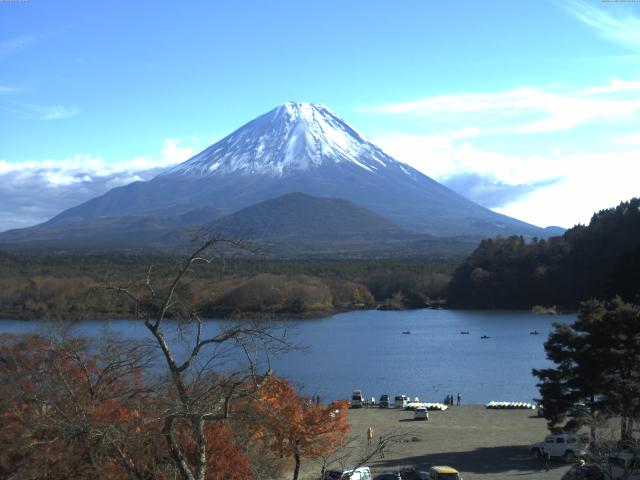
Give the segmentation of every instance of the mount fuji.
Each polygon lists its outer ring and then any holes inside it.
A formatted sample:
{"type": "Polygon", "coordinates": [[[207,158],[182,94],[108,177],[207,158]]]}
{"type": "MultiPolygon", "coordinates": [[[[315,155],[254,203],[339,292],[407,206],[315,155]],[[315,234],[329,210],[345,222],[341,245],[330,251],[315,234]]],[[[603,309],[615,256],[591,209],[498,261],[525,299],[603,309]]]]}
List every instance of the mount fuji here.
{"type": "Polygon", "coordinates": [[[409,166],[392,158],[324,106],[317,104],[288,102],[256,118],[185,162],[167,170],[149,181],[137,182],[110,190],[105,194],[63,212],[39,226],[0,234],[0,243],[23,238],[59,237],[66,231],[73,231],[82,238],[82,231],[99,226],[103,229],[109,226],[136,223],[162,225],[163,235],[168,229],[198,224],[210,224],[217,219],[232,214],[237,216],[247,207],[296,192],[315,197],[344,200],[365,208],[411,235],[483,237],[516,234],[543,237],[550,236],[545,229],[496,213],[465,198],[409,166]]]}

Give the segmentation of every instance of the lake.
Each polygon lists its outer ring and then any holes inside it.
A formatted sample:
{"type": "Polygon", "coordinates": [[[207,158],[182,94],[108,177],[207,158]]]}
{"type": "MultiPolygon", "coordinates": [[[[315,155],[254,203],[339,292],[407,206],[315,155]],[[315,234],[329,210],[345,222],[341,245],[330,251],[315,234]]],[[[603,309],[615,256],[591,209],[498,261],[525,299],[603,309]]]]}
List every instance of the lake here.
{"type": "MultiPolygon", "coordinates": [[[[489,401],[529,401],[539,395],[530,369],[551,365],[545,357],[543,345],[554,322],[573,322],[576,315],[542,316],[520,311],[471,311],[426,309],[406,311],[360,311],[344,313],[321,319],[290,320],[286,323],[296,342],[308,346],[307,351],[294,351],[272,361],[275,372],[298,384],[307,395],[317,394],[324,400],[349,397],[353,389],[361,389],[367,399],[381,394],[418,396],[424,401],[442,401],[445,395],[461,393],[463,403],[485,403],[489,401]],[[537,330],[540,335],[530,335],[531,330],[537,330]],[[483,334],[491,338],[480,339],[483,334]],[[460,331],[470,331],[464,336],[460,331]]],[[[130,320],[80,322],[73,327],[81,335],[99,336],[105,327],[133,338],[140,338],[146,334],[143,324],[130,320]]],[[[46,329],[37,322],[0,320],[0,332],[15,333],[46,329]]]]}

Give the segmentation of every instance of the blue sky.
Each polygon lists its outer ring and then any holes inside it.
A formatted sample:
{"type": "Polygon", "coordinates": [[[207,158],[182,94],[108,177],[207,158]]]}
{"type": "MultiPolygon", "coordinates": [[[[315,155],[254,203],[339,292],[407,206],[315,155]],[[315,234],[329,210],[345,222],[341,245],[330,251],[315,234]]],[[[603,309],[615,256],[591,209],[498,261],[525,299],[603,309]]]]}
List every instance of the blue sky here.
{"type": "Polygon", "coordinates": [[[587,222],[593,212],[639,194],[640,152],[640,3],[593,0],[459,1],[370,1],[88,2],[0,1],[0,230],[33,224],[115,186],[150,176],[209,145],[260,114],[288,100],[323,103],[391,154],[488,207],[536,224],[569,226],[587,222]]]}

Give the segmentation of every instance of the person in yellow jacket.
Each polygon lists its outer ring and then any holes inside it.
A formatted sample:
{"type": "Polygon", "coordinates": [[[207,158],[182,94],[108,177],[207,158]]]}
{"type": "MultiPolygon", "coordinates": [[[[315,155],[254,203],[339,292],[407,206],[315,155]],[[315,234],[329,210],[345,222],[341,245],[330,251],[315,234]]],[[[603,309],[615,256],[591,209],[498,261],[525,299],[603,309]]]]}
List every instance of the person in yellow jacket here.
{"type": "Polygon", "coordinates": [[[373,430],[371,426],[369,426],[367,430],[367,439],[368,445],[370,445],[373,437],[373,430]]]}

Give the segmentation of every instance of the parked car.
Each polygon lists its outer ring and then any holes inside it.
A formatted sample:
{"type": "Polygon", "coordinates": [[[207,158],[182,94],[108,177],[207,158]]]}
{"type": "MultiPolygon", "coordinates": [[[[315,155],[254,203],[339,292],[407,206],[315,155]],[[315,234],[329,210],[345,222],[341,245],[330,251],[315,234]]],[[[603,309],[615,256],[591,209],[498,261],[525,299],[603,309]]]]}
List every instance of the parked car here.
{"type": "Polygon", "coordinates": [[[384,472],[373,477],[373,480],[397,480],[397,474],[394,472],[384,472]]]}
{"type": "Polygon", "coordinates": [[[429,473],[428,480],[463,480],[459,473],[456,469],[449,466],[434,466],[430,468],[429,473]]]}
{"type": "Polygon", "coordinates": [[[371,480],[371,473],[369,467],[359,467],[354,470],[353,467],[346,467],[337,469],[329,470],[325,472],[323,480],[340,480],[344,479],[353,480],[371,480]]]}
{"type": "Polygon", "coordinates": [[[414,420],[429,420],[428,410],[424,407],[419,407],[414,410],[414,420]]]}
{"type": "Polygon", "coordinates": [[[397,480],[399,472],[402,480],[428,480],[428,472],[422,471],[417,471],[413,468],[409,469],[405,469],[398,472],[387,472],[381,473],[375,476],[372,480],[397,480]]]}
{"type": "Polygon", "coordinates": [[[406,408],[409,402],[409,400],[407,396],[403,395],[397,395],[399,396],[395,396],[394,403],[394,407],[397,408],[402,408],[402,409],[406,408]]]}
{"type": "Polygon", "coordinates": [[[544,452],[548,452],[551,458],[560,458],[568,463],[573,463],[577,458],[586,456],[589,445],[589,439],[588,435],[582,434],[560,433],[546,436],[544,442],[540,442],[532,445],[531,450],[532,454],[537,458],[541,458],[544,452]]]}
{"type": "Polygon", "coordinates": [[[575,465],[561,477],[561,480],[605,480],[605,476],[601,468],[597,465],[575,465]]]}
{"type": "Polygon", "coordinates": [[[365,403],[364,397],[361,390],[353,390],[351,400],[351,408],[362,408],[365,403]]]}
{"type": "Polygon", "coordinates": [[[607,464],[608,462],[607,469],[610,474],[612,479],[616,480],[624,478],[626,480],[640,480],[640,457],[631,452],[622,451],[608,457],[607,464]]]}
{"type": "Polygon", "coordinates": [[[379,407],[382,408],[389,408],[390,404],[389,399],[389,395],[387,394],[382,394],[380,397],[379,403],[379,407]]]}

